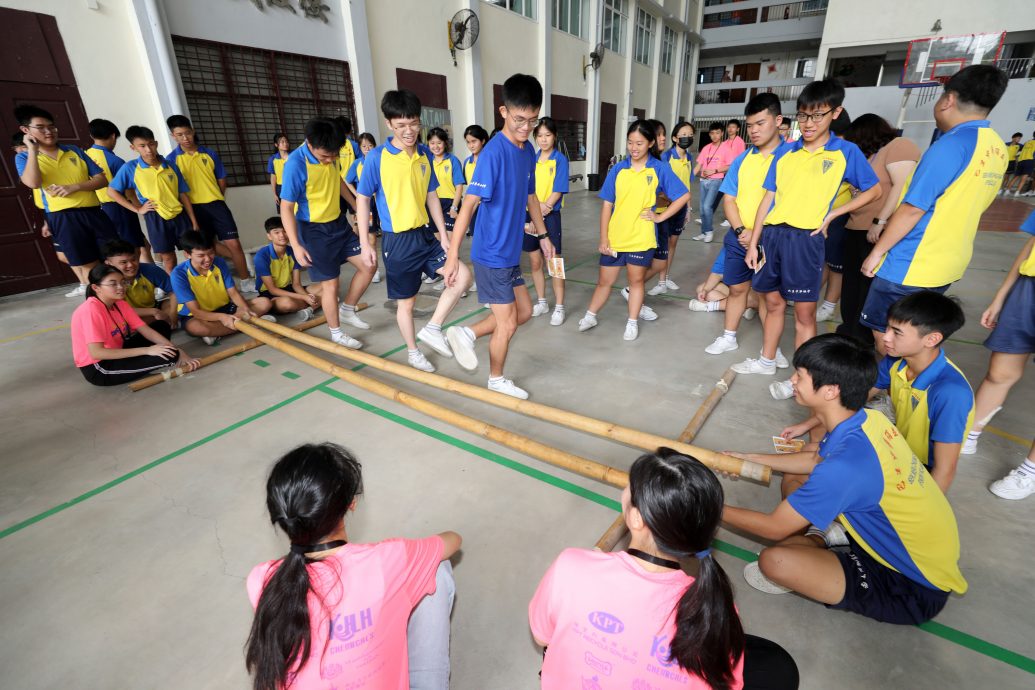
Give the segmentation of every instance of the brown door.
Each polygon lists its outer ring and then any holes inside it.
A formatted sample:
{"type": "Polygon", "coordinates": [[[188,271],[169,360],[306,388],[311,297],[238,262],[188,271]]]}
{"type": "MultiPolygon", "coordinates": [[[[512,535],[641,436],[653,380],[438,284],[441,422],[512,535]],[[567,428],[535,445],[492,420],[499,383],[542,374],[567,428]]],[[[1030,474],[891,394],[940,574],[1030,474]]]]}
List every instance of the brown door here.
{"type": "Polygon", "coordinates": [[[61,142],[88,145],[87,119],[55,19],[48,15],[0,8],[0,123],[3,127],[4,153],[0,167],[0,295],[14,294],[69,283],[75,278],[69,269],[57,261],[50,241],[38,234],[42,216],[34,208],[30,190],[19,182],[8,137],[19,128],[12,113],[15,105],[30,102],[47,109],[54,115],[61,142]]]}
{"type": "Polygon", "coordinates": [[[600,124],[598,141],[599,147],[598,169],[598,178],[601,184],[608,171],[610,160],[615,153],[615,133],[617,121],[617,105],[613,103],[600,102],[600,124]]]}
{"type": "MultiPolygon", "coordinates": [[[[759,79],[760,75],[760,63],[735,64],[733,72],[733,81],[754,81],[759,79]]],[[[746,101],[746,89],[731,89],[729,102],[734,103],[742,103],[746,101]]]]}

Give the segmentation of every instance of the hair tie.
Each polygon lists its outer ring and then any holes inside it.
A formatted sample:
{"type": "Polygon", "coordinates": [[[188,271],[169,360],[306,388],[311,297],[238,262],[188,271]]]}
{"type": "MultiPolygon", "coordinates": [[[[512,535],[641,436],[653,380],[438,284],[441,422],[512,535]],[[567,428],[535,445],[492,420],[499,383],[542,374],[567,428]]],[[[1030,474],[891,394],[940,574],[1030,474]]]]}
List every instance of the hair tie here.
{"type": "Polygon", "coordinates": [[[711,554],[711,548],[706,548],[705,550],[699,551],[694,554],[697,559],[703,559],[709,557],[711,554]]]}

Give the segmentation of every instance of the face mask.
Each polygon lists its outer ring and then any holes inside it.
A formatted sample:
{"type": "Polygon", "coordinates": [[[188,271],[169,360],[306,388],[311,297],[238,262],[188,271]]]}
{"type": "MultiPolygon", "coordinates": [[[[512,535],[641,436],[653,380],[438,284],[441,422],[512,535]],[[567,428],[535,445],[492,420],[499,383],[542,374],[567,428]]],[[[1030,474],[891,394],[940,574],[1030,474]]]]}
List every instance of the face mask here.
{"type": "Polygon", "coordinates": [[[690,148],[691,144],[691,137],[679,137],[677,143],[680,148],[685,150],[690,148]]]}

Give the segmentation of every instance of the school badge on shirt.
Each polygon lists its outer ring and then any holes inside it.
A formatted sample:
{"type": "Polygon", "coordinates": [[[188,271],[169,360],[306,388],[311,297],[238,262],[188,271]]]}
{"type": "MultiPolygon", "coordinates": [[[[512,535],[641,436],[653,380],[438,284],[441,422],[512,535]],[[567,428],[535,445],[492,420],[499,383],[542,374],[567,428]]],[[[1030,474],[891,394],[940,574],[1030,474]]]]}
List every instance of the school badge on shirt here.
{"type": "Polygon", "coordinates": [[[828,172],[833,165],[833,161],[827,159],[822,161],[822,171],[824,174],[828,172]]]}

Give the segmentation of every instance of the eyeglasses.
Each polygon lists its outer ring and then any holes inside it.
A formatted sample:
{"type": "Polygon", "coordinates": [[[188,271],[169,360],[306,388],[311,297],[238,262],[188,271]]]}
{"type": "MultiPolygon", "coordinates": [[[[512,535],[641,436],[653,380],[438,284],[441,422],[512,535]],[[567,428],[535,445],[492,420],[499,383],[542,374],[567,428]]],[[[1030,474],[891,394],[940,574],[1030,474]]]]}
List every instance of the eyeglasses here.
{"type": "Polygon", "coordinates": [[[32,129],[36,129],[45,132],[58,132],[58,127],[54,125],[28,125],[28,128],[32,129]]]}
{"type": "Polygon", "coordinates": [[[394,124],[390,124],[391,129],[398,132],[405,131],[419,131],[421,128],[421,124],[419,120],[415,122],[411,122],[394,124]]]}
{"type": "Polygon", "coordinates": [[[794,118],[800,123],[804,123],[810,120],[818,123],[826,116],[832,113],[833,109],[822,112],[815,112],[811,113],[797,112],[794,118]]]}
{"type": "Polygon", "coordinates": [[[98,283],[98,285],[114,288],[127,288],[131,285],[131,281],[108,281],[104,282],[98,283]]]}
{"type": "MultiPolygon", "coordinates": [[[[514,116],[511,116],[511,120],[517,129],[532,128],[534,129],[541,120],[538,118],[522,118],[514,116]]],[[[510,114],[508,109],[508,115],[510,114]]]]}

